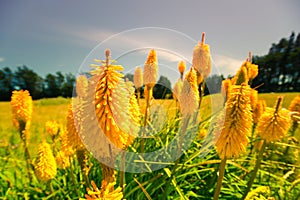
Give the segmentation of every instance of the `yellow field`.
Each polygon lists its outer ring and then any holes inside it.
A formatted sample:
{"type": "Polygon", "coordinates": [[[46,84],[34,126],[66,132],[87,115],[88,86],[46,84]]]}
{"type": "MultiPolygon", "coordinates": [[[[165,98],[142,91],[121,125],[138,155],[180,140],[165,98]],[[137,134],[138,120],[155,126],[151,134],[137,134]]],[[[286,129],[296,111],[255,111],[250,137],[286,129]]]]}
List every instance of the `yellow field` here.
{"type": "MultiPolygon", "coordinates": [[[[46,121],[51,120],[55,120],[64,126],[66,123],[66,115],[69,104],[72,99],[58,98],[54,98],[52,99],[43,99],[34,101],[33,113],[31,131],[30,143],[39,143],[41,139],[46,137],[45,128],[44,128],[46,121]]],[[[8,142],[12,134],[16,134],[18,139],[18,133],[12,125],[11,108],[9,102],[0,102],[0,141],[4,143],[8,142]]],[[[205,96],[203,100],[200,112],[201,119],[205,119],[209,117],[212,113],[211,109],[212,105],[216,108],[220,108],[223,103],[223,99],[221,94],[216,94],[211,96],[205,96]]],[[[278,96],[284,96],[283,107],[287,109],[291,101],[295,96],[299,95],[299,93],[267,93],[263,94],[259,94],[259,99],[263,99],[267,101],[267,106],[273,107],[275,103],[278,96]]],[[[159,105],[162,107],[169,117],[174,115],[176,111],[176,103],[173,99],[171,100],[154,100],[152,104],[155,105],[159,105]]],[[[36,145],[31,145],[30,148],[34,156],[36,152],[36,145]]],[[[142,98],[141,103],[141,109],[143,109],[144,101],[142,98]]]]}

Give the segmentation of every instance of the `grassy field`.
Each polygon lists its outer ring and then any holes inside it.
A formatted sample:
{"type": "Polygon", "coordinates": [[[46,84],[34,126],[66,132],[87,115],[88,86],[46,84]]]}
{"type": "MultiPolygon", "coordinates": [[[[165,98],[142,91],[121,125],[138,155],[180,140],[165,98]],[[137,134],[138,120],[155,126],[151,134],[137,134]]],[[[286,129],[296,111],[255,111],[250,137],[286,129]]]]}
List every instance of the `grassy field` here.
{"type": "MultiPolygon", "coordinates": [[[[77,199],[84,196],[88,185],[84,181],[78,163],[74,160],[74,169],[59,169],[56,177],[51,186],[41,183],[35,179],[29,184],[26,173],[22,142],[18,132],[12,125],[11,107],[9,102],[0,102],[0,199],[38,199],[42,198],[55,199],[77,199]],[[75,180],[72,179],[71,173],[75,174],[75,180]]],[[[167,193],[170,199],[206,199],[212,196],[216,181],[218,165],[220,161],[214,150],[205,158],[197,158],[197,154],[202,140],[197,137],[187,152],[182,157],[179,163],[184,163],[185,167],[175,168],[171,165],[152,173],[138,174],[125,173],[126,185],[124,193],[126,199],[160,199],[164,197],[163,193],[167,193]]],[[[272,144],[266,151],[265,159],[271,159],[263,161],[262,168],[254,185],[257,189],[260,185],[269,187],[261,193],[266,197],[271,196],[277,199],[295,199],[300,197],[300,177],[298,173],[300,167],[298,142],[292,145],[288,155],[281,155],[288,142],[288,137],[278,144],[272,144]]],[[[42,141],[46,139],[51,144],[51,137],[46,133],[45,124],[48,120],[56,120],[64,129],[66,125],[66,114],[71,99],[55,98],[53,99],[43,99],[34,101],[32,123],[30,130],[29,151],[33,161],[37,156],[37,146],[42,141]]],[[[238,159],[230,161],[226,169],[226,173],[222,190],[222,199],[240,199],[246,185],[246,177],[253,167],[256,157],[245,155],[238,159]]],[[[168,124],[161,129],[160,137],[164,144],[170,140],[164,132],[172,132],[172,127],[177,121],[171,122],[174,118],[177,109],[175,100],[154,100],[152,105],[157,105],[166,113],[168,124]]],[[[223,97],[219,94],[204,97],[200,112],[201,120],[209,119],[213,113],[223,106],[223,97]]],[[[265,99],[268,107],[273,107],[278,96],[284,96],[283,107],[288,109],[290,101],[300,93],[270,93],[266,94],[259,94],[259,99],[265,99]]],[[[99,184],[101,180],[99,163],[91,157],[89,161],[92,165],[88,178],[99,184]]],[[[300,141],[300,131],[298,126],[295,135],[295,140],[300,141]]],[[[154,145],[149,141],[148,146],[154,145]]]]}

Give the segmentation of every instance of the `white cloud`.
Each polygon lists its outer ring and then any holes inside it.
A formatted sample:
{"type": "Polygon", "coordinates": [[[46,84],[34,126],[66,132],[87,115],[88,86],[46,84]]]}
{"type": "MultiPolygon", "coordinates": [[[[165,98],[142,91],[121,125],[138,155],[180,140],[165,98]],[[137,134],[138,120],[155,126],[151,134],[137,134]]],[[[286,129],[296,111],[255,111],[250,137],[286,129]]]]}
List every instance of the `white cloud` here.
{"type": "MultiPolygon", "coordinates": [[[[129,52],[134,51],[137,53],[145,55],[150,48],[154,48],[158,51],[158,60],[164,60],[175,63],[183,59],[191,61],[193,48],[196,42],[186,37],[183,37],[179,34],[172,35],[172,31],[169,32],[164,29],[138,29],[121,32],[117,32],[112,30],[88,26],[79,28],[77,26],[55,23],[55,27],[49,27],[68,37],[70,42],[83,46],[88,47],[99,44],[101,41],[105,48],[110,48],[114,51],[111,53],[116,56],[120,56],[129,52]],[[181,49],[179,53],[175,51],[181,49]],[[170,33],[171,35],[165,35],[170,33]]],[[[225,76],[230,75],[234,75],[242,63],[244,61],[227,56],[218,54],[214,54],[212,57],[214,65],[213,73],[222,74],[225,76]]]]}
{"type": "Polygon", "coordinates": [[[5,60],[5,58],[4,57],[0,57],[0,62],[4,62],[5,60]]]}
{"type": "Polygon", "coordinates": [[[237,71],[241,65],[243,61],[244,60],[239,60],[234,58],[218,54],[213,56],[213,61],[215,66],[219,72],[219,73],[224,75],[225,76],[230,75],[234,75],[237,71]]]}
{"type": "Polygon", "coordinates": [[[59,31],[69,37],[74,38],[72,41],[81,43],[85,41],[89,43],[92,42],[95,44],[100,44],[98,43],[102,42],[109,47],[107,48],[116,49],[122,49],[123,51],[122,53],[131,51],[137,49],[142,49],[135,52],[145,54],[145,51],[141,50],[144,49],[154,48],[157,50],[159,58],[162,59],[167,60],[171,62],[178,62],[179,60],[186,59],[186,55],[180,55],[176,52],[172,50],[173,42],[168,43],[162,40],[159,36],[159,34],[154,36],[152,35],[150,40],[147,35],[139,34],[139,31],[125,32],[118,33],[110,30],[106,30],[98,28],[94,28],[94,27],[86,29],[79,30],[75,30],[71,27],[64,27],[59,28],[59,31]]]}

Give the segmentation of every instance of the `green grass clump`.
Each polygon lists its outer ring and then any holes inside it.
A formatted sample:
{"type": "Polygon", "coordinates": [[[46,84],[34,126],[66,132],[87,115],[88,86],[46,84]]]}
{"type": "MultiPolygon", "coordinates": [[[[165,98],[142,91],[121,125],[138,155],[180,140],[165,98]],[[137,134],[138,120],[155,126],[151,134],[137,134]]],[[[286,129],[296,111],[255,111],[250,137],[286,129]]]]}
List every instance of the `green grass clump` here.
{"type": "MultiPolygon", "coordinates": [[[[219,93],[211,96],[205,96],[201,106],[199,119],[201,123],[199,127],[191,127],[188,131],[193,132],[195,136],[192,143],[178,160],[178,164],[172,163],[159,170],[147,173],[125,173],[125,179],[124,198],[129,199],[211,199],[216,185],[220,160],[214,148],[204,157],[200,156],[204,138],[198,132],[207,130],[210,125],[210,118],[223,104],[223,98],[219,93]]],[[[71,157],[72,168],[59,169],[55,178],[49,183],[41,183],[34,177],[33,182],[28,181],[22,144],[18,133],[12,125],[10,102],[0,102],[0,199],[74,199],[83,198],[89,184],[85,180],[76,157],[71,157]]],[[[266,149],[261,167],[255,180],[251,194],[262,198],[273,197],[277,199],[300,199],[300,178],[299,174],[300,164],[299,160],[300,150],[298,143],[300,139],[299,126],[292,139],[288,134],[282,141],[273,143],[266,149]],[[290,149],[287,154],[284,153],[288,145],[290,149]],[[254,188],[264,188],[263,192],[254,188]]],[[[66,124],[66,113],[71,99],[61,98],[34,100],[32,123],[30,130],[29,150],[33,161],[37,156],[37,147],[40,142],[45,139],[52,144],[52,140],[45,130],[45,123],[49,120],[56,120],[64,129],[66,124]]],[[[256,155],[255,151],[250,154],[250,145],[248,151],[237,159],[228,160],[220,199],[241,199],[251,172],[255,165],[256,155]]],[[[153,105],[158,105],[165,110],[167,117],[155,137],[145,140],[145,152],[157,150],[167,145],[175,138],[180,126],[180,120],[176,115],[175,100],[154,100],[153,105]]],[[[284,95],[283,107],[288,108],[291,100],[300,93],[271,93],[269,94],[259,94],[259,99],[265,99],[268,106],[273,106],[278,95],[284,95]]],[[[101,168],[99,162],[90,155],[88,162],[89,169],[88,179],[93,180],[100,188],[101,182],[101,168]]],[[[127,150],[132,151],[139,149],[139,139],[127,150]]],[[[119,184],[119,172],[116,173],[117,184],[119,184]]],[[[161,158],[160,164],[164,163],[165,159],[161,158]]]]}

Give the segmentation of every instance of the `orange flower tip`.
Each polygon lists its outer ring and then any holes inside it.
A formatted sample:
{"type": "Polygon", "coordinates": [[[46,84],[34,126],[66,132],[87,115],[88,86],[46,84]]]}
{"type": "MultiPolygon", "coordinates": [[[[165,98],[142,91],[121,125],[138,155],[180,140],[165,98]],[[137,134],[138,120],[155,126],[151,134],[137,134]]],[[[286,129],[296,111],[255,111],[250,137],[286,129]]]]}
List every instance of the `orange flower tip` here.
{"type": "Polygon", "coordinates": [[[207,33],[203,32],[202,33],[201,44],[204,44],[205,42],[205,34],[207,33]]]}
{"type": "Polygon", "coordinates": [[[109,58],[111,53],[110,49],[106,49],[105,52],[106,57],[109,58]]]}
{"type": "Polygon", "coordinates": [[[157,55],[155,50],[153,49],[152,48],[149,52],[147,59],[146,64],[155,63],[157,63],[157,55]]]}
{"type": "Polygon", "coordinates": [[[182,60],[180,61],[179,61],[178,65],[178,69],[181,74],[183,74],[186,68],[186,65],[184,61],[182,60]]]}
{"type": "Polygon", "coordinates": [[[276,111],[277,113],[280,108],[282,104],[283,100],[283,96],[279,96],[276,103],[275,111],[276,111]]]}
{"type": "Polygon", "coordinates": [[[248,58],[248,62],[252,63],[252,53],[253,52],[249,51],[248,58]]]}

